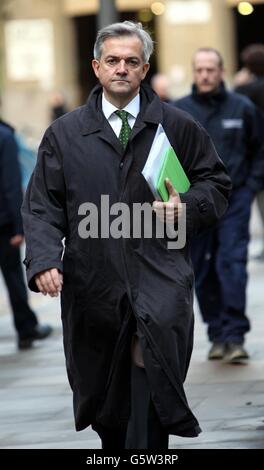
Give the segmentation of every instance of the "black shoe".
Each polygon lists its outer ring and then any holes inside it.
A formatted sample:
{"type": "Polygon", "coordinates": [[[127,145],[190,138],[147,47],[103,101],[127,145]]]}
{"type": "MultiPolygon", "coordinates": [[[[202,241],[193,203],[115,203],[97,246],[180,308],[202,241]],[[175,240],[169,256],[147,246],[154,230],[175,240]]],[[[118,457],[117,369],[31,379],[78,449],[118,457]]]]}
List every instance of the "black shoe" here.
{"type": "Polygon", "coordinates": [[[245,363],[245,361],[249,359],[249,355],[248,353],[243,346],[243,344],[232,343],[228,343],[227,346],[226,353],[224,358],[225,362],[227,362],[233,364],[245,363]]]}
{"type": "Polygon", "coordinates": [[[208,356],[208,360],[220,360],[224,358],[225,352],[225,345],[224,343],[216,342],[214,343],[213,343],[209,351],[208,356]]]}
{"type": "Polygon", "coordinates": [[[53,331],[50,325],[37,325],[28,336],[24,337],[18,339],[18,348],[21,350],[26,349],[30,349],[32,346],[34,341],[37,340],[42,340],[48,337],[52,332],[53,331]]]}

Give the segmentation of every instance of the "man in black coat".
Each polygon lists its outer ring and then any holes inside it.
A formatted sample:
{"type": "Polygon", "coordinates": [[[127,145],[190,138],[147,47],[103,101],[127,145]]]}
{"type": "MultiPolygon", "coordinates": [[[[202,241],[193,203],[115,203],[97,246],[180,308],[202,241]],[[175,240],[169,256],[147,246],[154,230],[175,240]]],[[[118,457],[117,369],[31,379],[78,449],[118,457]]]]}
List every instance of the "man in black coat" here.
{"type": "Polygon", "coordinates": [[[225,164],[232,181],[233,191],[227,212],[215,228],[200,236],[192,242],[192,255],[195,271],[197,296],[202,316],[208,327],[209,340],[213,343],[209,353],[208,359],[224,359],[229,362],[238,362],[248,359],[248,354],[243,345],[245,334],[249,331],[250,325],[246,315],[247,255],[249,239],[249,225],[251,205],[255,194],[263,187],[264,165],[263,143],[260,128],[259,116],[255,107],[246,97],[227,91],[223,79],[223,59],[217,50],[210,48],[201,48],[194,54],[193,63],[194,84],[191,94],[178,100],[175,104],[179,108],[188,112],[203,125],[212,139],[219,154],[225,164]]]}
{"type": "MultiPolygon", "coordinates": [[[[236,87],[235,91],[249,97],[253,102],[262,112],[262,136],[264,131],[264,44],[251,44],[242,50],[241,57],[242,62],[249,74],[248,80],[244,83],[236,87]]],[[[261,261],[264,261],[264,188],[260,191],[256,193],[256,199],[262,224],[262,250],[255,258],[261,261]]]]}
{"type": "Polygon", "coordinates": [[[20,255],[20,245],[24,242],[22,219],[20,211],[22,203],[22,190],[19,163],[18,160],[18,151],[12,127],[0,120],[0,267],[6,284],[8,289],[10,302],[13,314],[14,324],[18,337],[18,349],[27,349],[32,347],[34,340],[39,339],[43,339],[50,335],[52,328],[48,325],[39,325],[35,314],[28,305],[27,292],[24,280],[20,255]]]}
{"type": "Polygon", "coordinates": [[[26,261],[28,282],[31,289],[55,296],[61,291],[63,334],[68,378],[72,388],[76,429],[82,430],[91,424],[101,437],[103,448],[167,449],[169,433],[192,437],[197,436],[200,430],[197,420],[189,408],[183,386],[191,356],[193,332],[193,273],[187,243],[170,250],[168,243],[172,232],[158,237],[153,229],[145,234],[135,234],[141,215],[134,220],[134,210],[144,204],[147,220],[160,228],[181,228],[181,218],[177,226],[178,213],[183,216],[186,202],[186,236],[188,240],[194,234],[216,222],[225,212],[231,184],[210,140],[201,127],[183,113],[160,100],[149,87],[141,83],[147,73],[154,42],[140,24],[126,21],[111,25],[99,31],[94,49],[93,69],[100,83],[92,92],[86,104],[54,122],[47,130],[40,146],[37,164],[29,184],[23,207],[24,224],[27,244],[26,261]],[[142,172],[159,124],[163,126],[191,182],[190,191],[179,195],[167,180],[169,202],[155,201],[142,172]]]}

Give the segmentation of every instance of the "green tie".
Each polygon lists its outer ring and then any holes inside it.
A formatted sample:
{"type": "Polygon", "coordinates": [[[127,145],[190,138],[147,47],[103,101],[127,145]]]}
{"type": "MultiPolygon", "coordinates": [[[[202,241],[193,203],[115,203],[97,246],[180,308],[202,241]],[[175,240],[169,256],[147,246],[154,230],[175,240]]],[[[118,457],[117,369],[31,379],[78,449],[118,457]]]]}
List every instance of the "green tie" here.
{"type": "Polygon", "coordinates": [[[120,133],[118,138],[124,149],[126,146],[131,132],[131,128],[128,122],[128,117],[129,113],[123,110],[118,110],[114,112],[122,121],[122,125],[120,133]]]}

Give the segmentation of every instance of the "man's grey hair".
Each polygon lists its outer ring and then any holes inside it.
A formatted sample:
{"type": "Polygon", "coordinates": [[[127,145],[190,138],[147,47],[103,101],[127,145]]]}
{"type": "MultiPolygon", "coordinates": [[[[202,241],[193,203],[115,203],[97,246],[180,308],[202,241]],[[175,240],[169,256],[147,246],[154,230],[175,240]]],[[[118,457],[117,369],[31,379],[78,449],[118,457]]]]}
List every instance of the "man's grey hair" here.
{"type": "Polygon", "coordinates": [[[94,58],[97,60],[101,59],[103,43],[106,39],[111,37],[130,36],[137,36],[141,40],[143,47],[142,52],[142,56],[144,63],[148,63],[150,57],[153,52],[154,48],[153,41],[149,33],[143,29],[142,24],[129,21],[114,23],[99,30],[97,36],[96,41],[94,47],[94,58]]]}

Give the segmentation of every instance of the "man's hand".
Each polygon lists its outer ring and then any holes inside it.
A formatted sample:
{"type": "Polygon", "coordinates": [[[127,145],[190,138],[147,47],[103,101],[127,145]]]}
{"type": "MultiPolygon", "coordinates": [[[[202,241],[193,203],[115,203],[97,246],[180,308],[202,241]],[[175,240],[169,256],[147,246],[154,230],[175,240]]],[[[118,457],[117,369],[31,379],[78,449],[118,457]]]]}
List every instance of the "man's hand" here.
{"type": "Polygon", "coordinates": [[[181,215],[182,209],[182,204],[179,195],[168,178],[166,178],[165,183],[168,190],[169,196],[169,200],[166,202],[154,201],[153,206],[155,212],[158,218],[163,222],[171,224],[175,223],[177,220],[179,215],[181,215]]]}
{"type": "Polygon", "coordinates": [[[39,273],[35,276],[35,282],[39,290],[43,295],[47,295],[48,294],[52,297],[57,297],[62,288],[63,281],[63,277],[61,273],[59,272],[57,268],[52,268],[47,270],[46,270],[39,273]]]}
{"type": "Polygon", "coordinates": [[[16,235],[15,235],[11,237],[9,243],[10,241],[10,245],[12,245],[14,247],[18,247],[22,244],[24,240],[24,236],[19,234],[18,234],[16,235]]]}

